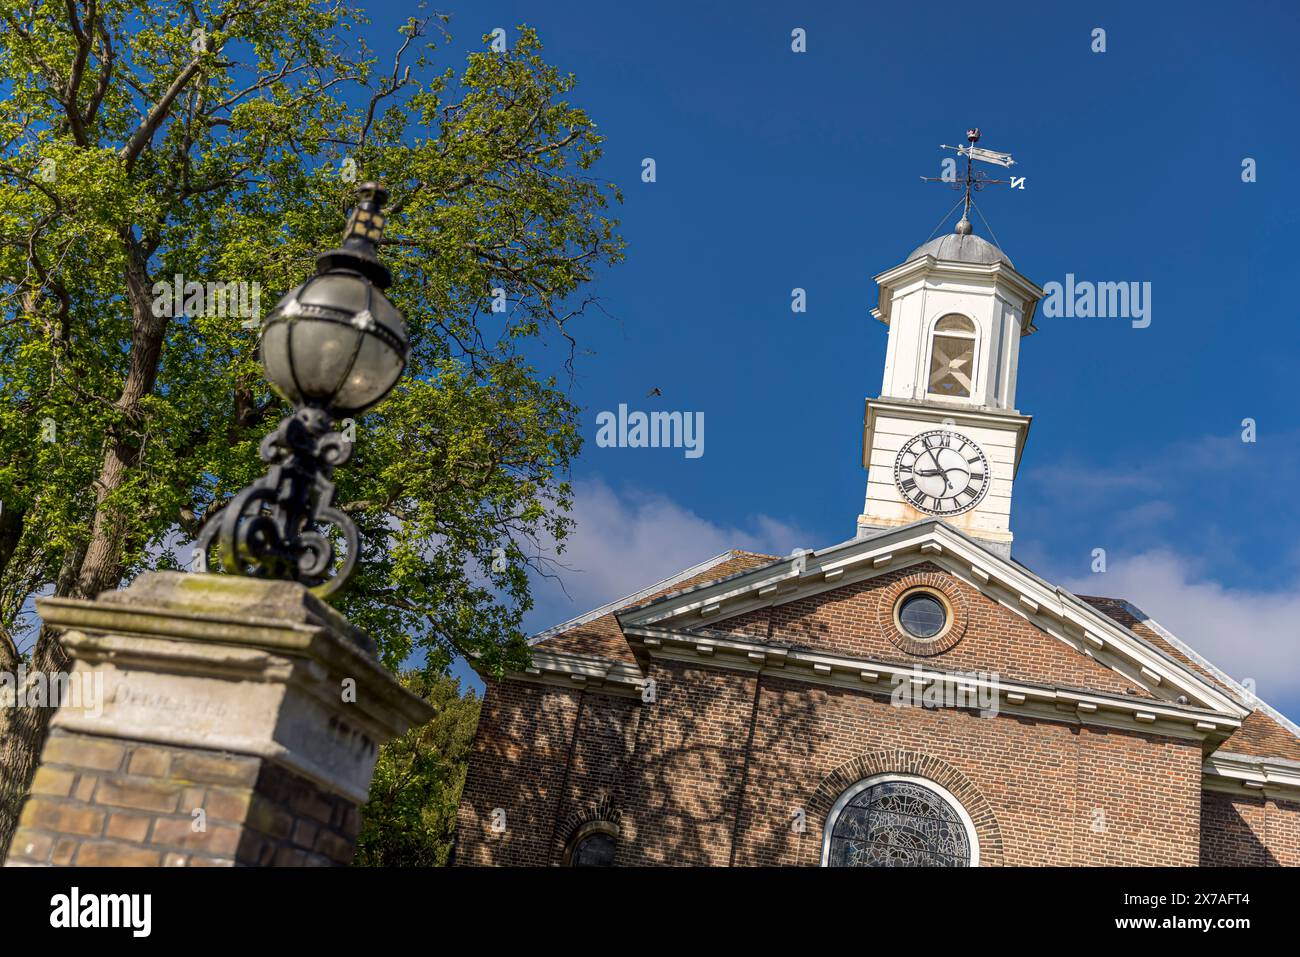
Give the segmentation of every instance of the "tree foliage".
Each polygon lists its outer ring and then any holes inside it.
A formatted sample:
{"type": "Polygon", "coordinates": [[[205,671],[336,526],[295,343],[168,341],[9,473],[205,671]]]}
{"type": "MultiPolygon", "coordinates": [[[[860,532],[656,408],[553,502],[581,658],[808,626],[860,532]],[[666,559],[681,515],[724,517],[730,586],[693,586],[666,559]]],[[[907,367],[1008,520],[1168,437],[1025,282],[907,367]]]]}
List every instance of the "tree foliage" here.
{"type": "Polygon", "coordinates": [[[375,638],[390,668],[421,649],[435,672],[459,650],[497,671],[527,660],[520,624],[542,545],[562,542],[569,528],[567,466],[580,445],[565,373],[596,269],[621,259],[621,242],[606,209],[619,192],[591,175],[602,144],[593,120],[573,102],[576,80],[544,61],[536,32],[520,26],[504,53],[483,44],[455,67],[442,18],[409,20],[382,60],[357,36],[365,21],[350,5],[314,0],[207,0],[170,5],[128,0],[0,0],[0,667],[27,655],[40,667],[58,663],[57,644],[33,629],[29,599],[42,593],[89,597],[149,568],[180,566],[204,517],[262,472],[257,443],[289,408],[267,388],[256,360],[257,332],[238,315],[155,309],[160,282],[257,283],[263,311],[312,273],[314,253],[336,245],[359,180],[381,180],[392,193],[384,258],[395,276],[390,296],[408,319],[413,347],[407,376],[387,401],[355,423],[356,455],[336,476],[340,500],[363,531],[362,572],[337,606],[375,638]],[[502,290],[507,310],[492,311],[493,290],[502,290]]]}
{"type": "Polygon", "coordinates": [[[457,678],[417,671],[402,675],[403,685],[429,702],[438,712],[433,721],[381,746],[367,804],[362,808],[362,824],[354,864],[364,866],[442,866],[449,863],[460,797],[467,773],[469,755],[479,716],[481,703],[471,690],[462,696],[457,678]]]}

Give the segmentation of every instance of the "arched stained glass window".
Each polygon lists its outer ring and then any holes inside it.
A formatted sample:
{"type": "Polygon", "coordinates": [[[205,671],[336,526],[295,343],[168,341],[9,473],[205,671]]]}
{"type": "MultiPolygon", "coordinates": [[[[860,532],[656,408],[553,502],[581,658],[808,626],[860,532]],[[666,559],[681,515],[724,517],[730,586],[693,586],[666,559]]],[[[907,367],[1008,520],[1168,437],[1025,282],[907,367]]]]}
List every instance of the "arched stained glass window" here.
{"type": "Polygon", "coordinates": [[[964,867],[978,864],[978,848],[972,823],[964,810],[947,792],[930,782],[898,776],[881,776],[858,783],[843,794],[827,819],[823,861],[827,867],[964,867]]]}
{"type": "Polygon", "coordinates": [[[594,832],[583,838],[574,847],[571,862],[573,867],[606,867],[613,866],[616,852],[616,841],[614,836],[608,833],[594,832]]]}
{"type": "Polygon", "coordinates": [[[946,396],[969,397],[973,387],[976,330],[972,321],[964,316],[953,314],[942,317],[936,324],[931,349],[931,359],[928,383],[928,393],[946,396]]]}
{"type": "Polygon", "coordinates": [[[563,861],[566,866],[581,867],[610,867],[615,865],[619,827],[615,821],[599,819],[587,823],[578,828],[568,839],[563,861]]]}

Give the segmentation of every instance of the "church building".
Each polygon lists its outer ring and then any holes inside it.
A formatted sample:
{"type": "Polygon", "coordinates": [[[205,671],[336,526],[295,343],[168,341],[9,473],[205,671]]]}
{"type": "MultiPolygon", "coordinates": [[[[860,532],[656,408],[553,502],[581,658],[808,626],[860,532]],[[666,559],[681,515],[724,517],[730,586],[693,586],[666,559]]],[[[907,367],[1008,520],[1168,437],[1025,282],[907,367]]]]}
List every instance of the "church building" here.
{"type": "Polygon", "coordinates": [[[876,278],[880,299],[871,314],[888,328],[881,395],[866,402],[863,441],[867,496],[852,539],[787,558],[730,551],[534,637],[528,671],[486,680],[485,698],[458,817],[455,862],[462,865],[953,866],[1046,865],[1300,865],[1300,729],[1124,598],[1076,596],[1012,558],[1012,495],[1031,420],[1016,407],[1017,363],[1043,293],[998,247],[974,234],[965,214],[955,232],[926,243],[876,278]]]}

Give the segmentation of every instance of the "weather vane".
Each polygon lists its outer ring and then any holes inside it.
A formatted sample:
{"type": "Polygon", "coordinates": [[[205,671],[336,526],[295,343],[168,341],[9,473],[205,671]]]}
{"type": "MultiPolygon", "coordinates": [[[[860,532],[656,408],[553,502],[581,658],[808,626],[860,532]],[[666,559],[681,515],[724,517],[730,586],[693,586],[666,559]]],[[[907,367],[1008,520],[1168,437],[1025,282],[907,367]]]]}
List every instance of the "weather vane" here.
{"type": "Polygon", "coordinates": [[[950,176],[947,172],[942,177],[921,177],[922,181],[947,183],[954,189],[963,190],[963,214],[955,229],[958,234],[966,235],[971,232],[969,213],[974,204],[972,194],[986,186],[1000,184],[1022,189],[1026,178],[1013,176],[1009,179],[991,179],[981,170],[973,168],[973,160],[992,163],[1005,167],[1015,165],[1010,153],[1003,153],[975,146],[981,136],[979,128],[970,128],[966,132],[967,146],[951,146],[941,143],[941,148],[951,150],[966,158],[965,180],[961,182],[956,179],[955,162],[950,176]]]}

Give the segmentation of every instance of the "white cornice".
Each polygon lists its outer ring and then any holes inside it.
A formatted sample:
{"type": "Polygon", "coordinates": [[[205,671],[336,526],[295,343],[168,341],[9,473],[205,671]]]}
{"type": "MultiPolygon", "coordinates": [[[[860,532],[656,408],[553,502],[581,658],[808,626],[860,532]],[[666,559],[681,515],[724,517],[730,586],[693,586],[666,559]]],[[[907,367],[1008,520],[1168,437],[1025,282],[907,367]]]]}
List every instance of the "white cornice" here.
{"type": "Polygon", "coordinates": [[[639,695],[644,684],[644,676],[635,664],[591,656],[549,651],[533,648],[531,654],[531,666],[522,672],[507,672],[509,678],[580,690],[586,688],[599,690],[604,693],[628,696],[639,695]]]}
{"type": "Polygon", "coordinates": [[[948,419],[960,425],[990,429],[1006,429],[1015,433],[1015,455],[1012,472],[1013,478],[1017,473],[1033,417],[1015,412],[972,406],[942,405],[938,403],[922,403],[882,397],[866,399],[863,429],[863,468],[870,468],[870,452],[874,445],[873,434],[876,418],[882,413],[922,422],[939,422],[948,419]]]}
{"type": "MultiPolygon", "coordinates": [[[[652,658],[772,675],[886,697],[903,681],[929,683],[940,680],[973,688],[996,690],[999,712],[1018,717],[1167,735],[1201,741],[1209,752],[1202,761],[1202,789],[1244,796],[1260,796],[1275,800],[1300,801],[1300,762],[1237,754],[1213,749],[1240,727],[1240,720],[1218,713],[1169,703],[1005,679],[805,650],[729,635],[678,632],[659,628],[628,628],[629,643],[652,658]]],[[[624,697],[640,697],[645,686],[644,674],[635,665],[582,655],[534,650],[532,666],[525,671],[506,673],[509,679],[578,691],[587,690],[624,697]]]]}
{"type": "Polygon", "coordinates": [[[1205,757],[1203,764],[1203,787],[1208,790],[1222,791],[1235,794],[1247,794],[1291,801],[1300,800],[1300,762],[1244,755],[1228,752],[1218,751],[1205,757]]]}
{"type": "Polygon", "coordinates": [[[873,277],[879,288],[879,305],[871,311],[873,317],[888,325],[893,290],[909,281],[931,279],[961,279],[1005,284],[1025,299],[1026,303],[1021,320],[1022,335],[1027,335],[1036,330],[1032,321],[1037,303],[1045,294],[1044,290],[1004,262],[981,264],[941,260],[927,254],[894,267],[873,277]]]}
{"type": "Polygon", "coordinates": [[[706,620],[701,612],[710,608],[709,624],[751,611],[808,597],[923,560],[935,562],[994,600],[1082,654],[1091,655],[1160,699],[1172,701],[1185,694],[1191,704],[1240,720],[1250,711],[1193,670],[1153,647],[1098,610],[987,549],[941,521],[933,518],[766,566],[617,614],[625,635],[629,628],[657,627],[683,631],[700,627],[706,620]]]}
{"type": "Polygon", "coordinates": [[[663,628],[626,626],[625,632],[632,647],[647,657],[756,673],[888,696],[904,682],[925,685],[938,681],[998,696],[998,711],[1045,720],[1103,726],[1147,733],[1161,733],[1203,741],[1212,749],[1240,726],[1240,720],[1213,711],[1139,697],[1109,694],[1059,686],[1049,686],[974,672],[952,672],[927,665],[880,661],[769,643],[758,639],[715,633],[689,633],[663,628]]]}

